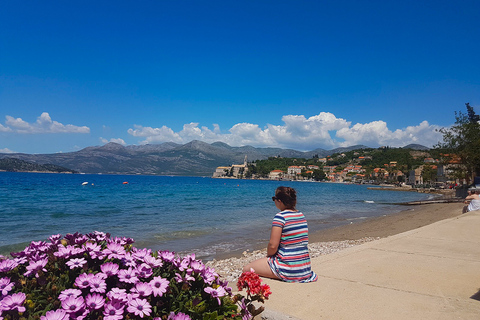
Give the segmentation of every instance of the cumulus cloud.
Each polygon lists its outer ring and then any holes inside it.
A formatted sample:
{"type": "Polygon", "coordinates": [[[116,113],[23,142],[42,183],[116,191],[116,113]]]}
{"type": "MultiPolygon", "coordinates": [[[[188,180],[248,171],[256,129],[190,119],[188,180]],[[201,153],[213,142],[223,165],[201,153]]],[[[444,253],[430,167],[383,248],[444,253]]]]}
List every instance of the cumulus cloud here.
{"type": "Polygon", "coordinates": [[[221,141],[233,146],[251,145],[258,147],[272,147],[291,148],[299,150],[312,150],[318,148],[332,149],[336,147],[363,144],[370,147],[375,147],[385,145],[395,147],[401,147],[413,143],[421,144],[431,147],[441,140],[441,134],[435,130],[441,128],[424,121],[415,126],[410,126],[392,131],[388,127],[386,122],[380,120],[367,123],[357,123],[352,125],[352,122],[341,118],[337,118],[333,113],[321,112],[320,114],[307,118],[303,115],[286,115],[282,117],[283,125],[277,125],[268,124],[262,129],[258,124],[246,123],[237,123],[226,132],[222,132],[218,124],[214,124],[213,130],[195,123],[185,124],[182,130],[176,132],[165,126],[159,128],[145,127],[137,125],[127,131],[133,136],[143,138],[142,144],[167,142],[186,143],[192,140],[199,140],[209,143],[221,141]]]}
{"type": "Polygon", "coordinates": [[[85,126],[77,126],[69,124],[65,125],[56,121],[53,121],[50,116],[48,112],[43,112],[37,119],[35,123],[29,123],[20,118],[15,118],[11,116],[7,115],[6,117],[5,126],[0,124],[0,132],[12,132],[26,134],[51,133],[89,133],[90,129],[85,126]]]}
{"type": "Polygon", "coordinates": [[[120,144],[124,146],[126,146],[127,145],[125,141],[123,139],[119,138],[113,138],[109,140],[101,137],[100,138],[101,143],[108,144],[106,143],[112,142],[120,144]]]}

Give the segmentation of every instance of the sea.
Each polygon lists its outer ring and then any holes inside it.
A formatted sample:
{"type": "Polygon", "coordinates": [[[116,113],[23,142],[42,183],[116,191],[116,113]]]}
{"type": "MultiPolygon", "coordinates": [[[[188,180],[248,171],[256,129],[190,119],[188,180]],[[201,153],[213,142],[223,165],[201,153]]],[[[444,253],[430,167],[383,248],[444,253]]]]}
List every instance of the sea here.
{"type": "Polygon", "coordinates": [[[271,198],[278,186],[288,186],[297,189],[297,208],[306,215],[310,232],[316,232],[344,224],[362,221],[368,218],[399,212],[408,208],[399,204],[411,201],[428,199],[431,195],[413,192],[369,190],[366,185],[289,181],[215,179],[207,177],[106,175],[0,172],[0,254],[6,255],[21,250],[32,241],[47,240],[50,235],[56,234],[102,232],[109,233],[113,236],[134,238],[136,247],[173,251],[181,255],[194,253],[196,257],[207,261],[265,247],[269,238],[272,218],[278,212],[271,198]]]}

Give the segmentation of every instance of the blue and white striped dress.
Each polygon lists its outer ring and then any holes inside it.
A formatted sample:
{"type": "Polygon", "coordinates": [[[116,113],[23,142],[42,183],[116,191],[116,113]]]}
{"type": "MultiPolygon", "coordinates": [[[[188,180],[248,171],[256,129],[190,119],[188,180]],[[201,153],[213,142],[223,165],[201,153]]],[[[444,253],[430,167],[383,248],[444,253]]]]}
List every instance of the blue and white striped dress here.
{"type": "Polygon", "coordinates": [[[318,277],[311,269],[310,258],[308,248],[308,228],[305,216],[300,211],[285,210],[276,214],[273,220],[272,227],[282,227],[282,233],[278,251],[274,256],[268,257],[268,263],[273,273],[282,280],[288,282],[310,282],[317,281],[318,277]]]}

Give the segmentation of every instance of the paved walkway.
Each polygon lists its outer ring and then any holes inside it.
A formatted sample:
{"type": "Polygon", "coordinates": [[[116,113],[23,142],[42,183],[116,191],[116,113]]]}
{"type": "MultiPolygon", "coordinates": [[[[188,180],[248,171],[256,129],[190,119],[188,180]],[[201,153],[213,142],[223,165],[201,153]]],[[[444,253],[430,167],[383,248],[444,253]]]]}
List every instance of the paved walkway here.
{"type": "Polygon", "coordinates": [[[441,221],[427,226],[316,258],[312,260],[312,267],[319,276],[318,282],[305,284],[292,284],[268,279],[264,281],[270,285],[273,293],[265,304],[266,310],[261,316],[268,319],[390,319],[417,319],[421,320],[480,319],[480,212],[471,212],[458,217],[441,221]]]}

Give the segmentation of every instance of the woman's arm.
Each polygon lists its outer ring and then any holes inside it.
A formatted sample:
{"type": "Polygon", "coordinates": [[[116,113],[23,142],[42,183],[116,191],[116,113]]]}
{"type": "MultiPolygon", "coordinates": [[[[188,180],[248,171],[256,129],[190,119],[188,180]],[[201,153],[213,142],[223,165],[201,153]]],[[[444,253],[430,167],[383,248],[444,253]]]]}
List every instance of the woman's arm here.
{"type": "Polygon", "coordinates": [[[274,227],[276,226],[272,227],[270,239],[267,248],[267,257],[275,255],[278,250],[278,245],[279,247],[282,231],[283,229],[280,227],[274,227]]]}

